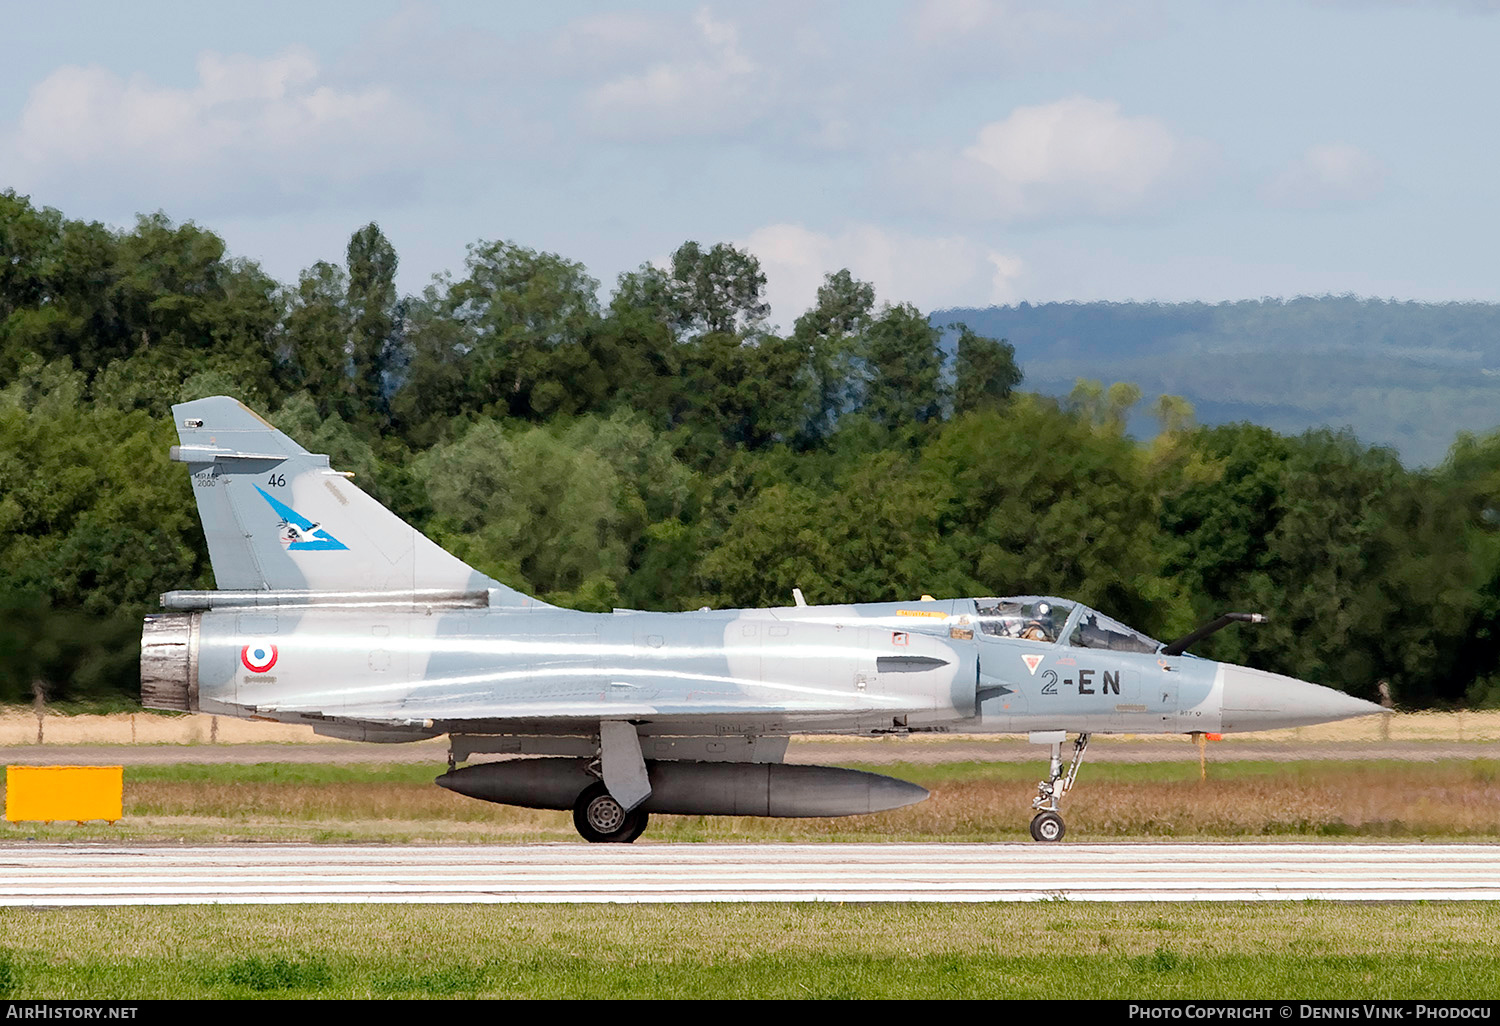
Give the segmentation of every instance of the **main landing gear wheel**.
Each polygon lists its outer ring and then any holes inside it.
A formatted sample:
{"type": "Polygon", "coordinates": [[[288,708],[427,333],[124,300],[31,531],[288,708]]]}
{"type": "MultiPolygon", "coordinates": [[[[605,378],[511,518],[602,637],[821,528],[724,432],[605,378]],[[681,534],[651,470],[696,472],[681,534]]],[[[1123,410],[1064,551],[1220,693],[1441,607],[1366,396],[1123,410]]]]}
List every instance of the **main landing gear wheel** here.
{"type": "Polygon", "coordinates": [[[576,829],[585,840],[596,843],[630,843],[640,836],[648,822],[648,814],[638,808],[627,814],[616,799],[610,795],[603,783],[599,781],[583,791],[575,803],[573,816],[576,829]]]}
{"type": "Polygon", "coordinates": [[[1065,833],[1065,825],[1061,816],[1054,812],[1042,812],[1032,819],[1030,826],[1030,833],[1034,840],[1041,842],[1053,842],[1061,840],[1065,833]]]}

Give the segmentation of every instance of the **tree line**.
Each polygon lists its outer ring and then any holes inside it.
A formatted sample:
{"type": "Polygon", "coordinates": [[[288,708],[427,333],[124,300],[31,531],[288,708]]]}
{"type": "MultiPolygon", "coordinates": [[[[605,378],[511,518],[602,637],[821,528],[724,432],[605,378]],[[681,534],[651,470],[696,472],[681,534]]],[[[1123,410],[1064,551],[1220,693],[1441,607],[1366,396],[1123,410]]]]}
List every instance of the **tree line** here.
{"type": "Polygon", "coordinates": [[[1437,470],[1408,471],[1392,452],[1328,430],[1289,437],[1249,423],[1200,428],[1187,402],[1166,396],[1152,408],[1160,431],[1146,442],[1125,433],[1139,389],[1084,381],[1061,400],[1025,392],[1011,346],[958,324],[949,340],[910,304],[888,301],[844,269],[828,274],[814,304],[785,332],[768,326],[764,276],[753,255],[728,244],[682,244],[667,264],[623,273],[605,298],[582,264],[507,241],[476,241],[458,272],[438,276],[419,296],[399,294],[396,251],[374,223],[353,232],[342,262],[318,262],[287,284],[229,253],[212,231],[155,213],[122,230],[80,221],[5,191],[0,194],[0,701],[24,700],[37,680],[58,698],[134,693],[139,622],[161,591],[214,584],[186,473],[167,461],[171,403],[217,393],[239,397],[461,558],[508,584],[561,605],[590,610],[786,604],[796,586],[813,602],[868,601],[918,596],[1050,593],[1077,598],[1158,637],[1174,637],[1229,608],[1269,613],[1269,625],[1215,634],[1199,651],[1370,695],[1386,680],[1402,705],[1500,704],[1500,435],[1460,436],[1437,470]]]}

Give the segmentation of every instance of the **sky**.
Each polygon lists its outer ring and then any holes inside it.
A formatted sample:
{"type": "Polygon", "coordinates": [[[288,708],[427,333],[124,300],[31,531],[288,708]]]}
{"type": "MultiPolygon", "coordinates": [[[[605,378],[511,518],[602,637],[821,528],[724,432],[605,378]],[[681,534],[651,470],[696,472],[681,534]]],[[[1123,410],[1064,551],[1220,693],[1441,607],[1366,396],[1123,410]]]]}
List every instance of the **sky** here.
{"type": "Polygon", "coordinates": [[[1216,300],[1337,293],[1400,299],[1500,301],[1500,0],[1237,2],[960,0],[716,3],[263,3],[0,1],[0,184],[73,216],[123,227],[156,209],[219,232],[232,250],[288,284],[316,260],[341,261],[350,232],[375,220],[398,250],[402,291],[419,292],[443,272],[461,273],[468,244],[501,238],[583,262],[606,295],[620,273],[667,257],[682,241],[729,242],[754,252],[767,275],[773,322],[789,328],[826,274],[847,266],[885,301],[924,309],[1063,300],[1216,300]]]}

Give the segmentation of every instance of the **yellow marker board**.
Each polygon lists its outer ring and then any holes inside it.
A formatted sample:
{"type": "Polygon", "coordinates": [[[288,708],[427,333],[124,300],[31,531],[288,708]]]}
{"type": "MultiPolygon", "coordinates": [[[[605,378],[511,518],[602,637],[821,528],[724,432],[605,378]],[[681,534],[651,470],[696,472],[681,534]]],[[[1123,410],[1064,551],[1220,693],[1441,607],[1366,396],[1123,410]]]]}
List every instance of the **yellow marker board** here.
{"type": "Polygon", "coordinates": [[[112,822],[122,819],[123,771],[121,766],[11,766],[6,769],[6,819],[11,822],[28,821],[69,821],[104,820],[112,822]]]}

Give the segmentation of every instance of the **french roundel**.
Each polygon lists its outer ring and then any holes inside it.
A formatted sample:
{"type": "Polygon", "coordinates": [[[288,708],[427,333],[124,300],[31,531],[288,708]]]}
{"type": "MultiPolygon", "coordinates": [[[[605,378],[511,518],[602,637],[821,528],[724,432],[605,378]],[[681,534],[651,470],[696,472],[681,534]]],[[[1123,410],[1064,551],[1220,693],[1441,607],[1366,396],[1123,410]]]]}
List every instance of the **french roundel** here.
{"type": "Polygon", "coordinates": [[[278,656],[277,646],[257,643],[242,647],[241,661],[248,670],[255,673],[265,673],[275,666],[278,656]]]}

